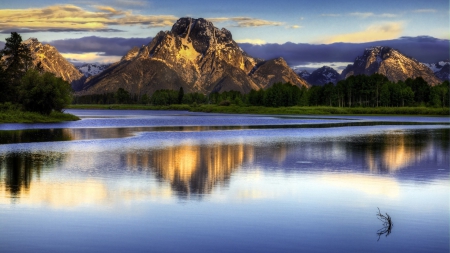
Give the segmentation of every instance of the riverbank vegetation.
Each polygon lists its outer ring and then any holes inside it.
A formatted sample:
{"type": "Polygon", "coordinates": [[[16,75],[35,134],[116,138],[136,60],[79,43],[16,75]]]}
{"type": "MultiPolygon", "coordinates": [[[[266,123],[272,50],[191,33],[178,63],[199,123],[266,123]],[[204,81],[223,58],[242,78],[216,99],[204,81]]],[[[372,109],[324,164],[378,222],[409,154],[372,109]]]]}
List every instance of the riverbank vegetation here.
{"type": "Polygon", "coordinates": [[[41,65],[33,66],[30,49],[23,43],[20,35],[14,32],[6,40],[5,47],[0,52],[0,122],[54,122],[70,120],[77,120],[78,117],[71,115],[65,115],[62,110],[72,102],[72,90],[70,84],[62,79],[50,73],[43,71],[41,65]]]}
{"type": "Polygon", "coordinates": [[[44,115],[40,113],[27,111],[20,109],[9,103],[4,104],[0,104],[0,123],[46,123],[67,121],[71,121],[80,120],[77,116],[61,112],[53,111],[48,115],[44,115]]]}

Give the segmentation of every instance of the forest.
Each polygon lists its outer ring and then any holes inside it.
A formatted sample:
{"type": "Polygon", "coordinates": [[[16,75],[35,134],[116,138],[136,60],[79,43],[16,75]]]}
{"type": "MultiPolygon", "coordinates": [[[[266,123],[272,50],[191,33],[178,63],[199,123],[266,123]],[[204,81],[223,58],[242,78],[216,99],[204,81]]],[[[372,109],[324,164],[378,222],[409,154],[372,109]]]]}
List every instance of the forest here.
{"type": "Polygon", "coordinates": [[[214,92],[208,95],[197,93],[185,93],[183,89],[175,90],[158,90],[150,95],[146,94],[139,96],[120,88],[114,93],[74,96],[73,104],[147,104],[156,106],[178,104],[198,105],[203,104],[214,104],[224,106],[230,105],[247,106],[282,107],[297,106],[319,106],[344,107],[449,107],[449,82],[447,81],[435,86],[430,86],[422,77],[395,82],[391,82],[384,76],[380,74],[374,74],[370,76],[362,75],[352,76],[335,84],[329,83],[323,86],[313,86],[309,88],[304,87],[300,88],[289,83],[276,83],[268,89],[252,90],[247,94],[243,94],[237,91],[214,92]]]}

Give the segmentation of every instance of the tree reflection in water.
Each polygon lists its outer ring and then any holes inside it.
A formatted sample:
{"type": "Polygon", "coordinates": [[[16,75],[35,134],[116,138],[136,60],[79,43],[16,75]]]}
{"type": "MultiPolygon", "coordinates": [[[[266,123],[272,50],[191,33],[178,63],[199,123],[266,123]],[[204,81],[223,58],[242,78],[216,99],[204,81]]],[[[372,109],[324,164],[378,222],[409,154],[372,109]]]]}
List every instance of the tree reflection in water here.
{"type": "Polygon", "coordinates": [[[52,152],[44,153],[16,152],[18,153],[9,153],[5,155],[0,155],[0,178],[2,182],[0,185],[4,183],[5,190],[11,195],[11,198],[19,198],[22,193],[30,191],[30,186],[35,177],[40,178],[42,171],[48,168],[49,169],[53,168],[57,164],[62,163],[64,155],[61,153],[52,152]]]}

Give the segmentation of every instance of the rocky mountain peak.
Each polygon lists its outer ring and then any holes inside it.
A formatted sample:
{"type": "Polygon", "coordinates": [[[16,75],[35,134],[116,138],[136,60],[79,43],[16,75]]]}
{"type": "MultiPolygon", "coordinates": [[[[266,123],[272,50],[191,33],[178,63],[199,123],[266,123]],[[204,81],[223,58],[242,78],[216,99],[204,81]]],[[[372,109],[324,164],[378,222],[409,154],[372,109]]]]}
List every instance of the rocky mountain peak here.
{"type": "Polygon", "coordinates": [[[24,41],[22,41],[23,44],[28,45],[35,43],[39,43],[38,39],[36,38],[31,38],[30,36],[30,38],[24,41]]]}
{"type": "Polygon", "coordinates": [[[128,51],[126,55],[124,55],[121,59],[121,61],[129,61],[135,58],[138,54],[140,50],[140,48],[138,47],[134,47],[128,51]]]}
{"type": "Polygon", "coordinates": [[[172,34],[180,37],[191,42],[195,50],[200,53],[205,53],[211,45],[218,43],[225,44],[233,42],[231,32],[224,28],[220,30],[212,24],[213,23],[202,18],[197,19],[189,18],[180,18],[173,26],[171,32],[172,34]]]}
{"type": "Polygon", "coordinates": [[[404,81],[408,78],[415,78],[420,76],[426,80],[430,85],[434,85],[440,82],[429,68],[414,59],[404,55],[398,51],[389,47],[379,46],[365,49],[363,55],[356,58],[353,64],[348,66],[341,74],[341,78],[344,79],[352,75],[371,75],[375,73],[379,73],[384,75],[391,81],[396,82],[400,80],[404,81]]]}
{"type": "Polygon", "coordinates": [[[60,54],[56,48],[48,44],[43,44],[35,38],[30,38],[22,42],[27,45],[31,52],[33,64],[36,66],[40,63],[43,70],[52,73],[66,81],[72,84],[72,87],[76,89],[79,86],[84,82],[84,75],[78,71],[78,70],[74,65],[69,62],[60,54]]]}
{"type": "Polygon", "coordinates": [[[308,86],[307,82],[296,75],[282,58],[266,61],[251,57],[244,52],[232,38],[231,32],[224,28],[220,29],[214,26],[212,22],[201,18],[197,19],[187,17],[178,19],[170,31],[160,31],[149,44],[139,48],[134,48],[125,55],[119,63],[113,65],[102,73],[88,80],[85,87],[88,93],[97,93],[116,90],[120,87],[136,94],[151,93],[159,89],[173,89],[177,90],[182,86],[186,92],[200,92],[206,94],[212,92],[219,92],[229,90],[235,90],[248,93],[251,89],[258,89],[268,87],[279,81],[290,82],[295,85],[302,86],[308,86]]]}

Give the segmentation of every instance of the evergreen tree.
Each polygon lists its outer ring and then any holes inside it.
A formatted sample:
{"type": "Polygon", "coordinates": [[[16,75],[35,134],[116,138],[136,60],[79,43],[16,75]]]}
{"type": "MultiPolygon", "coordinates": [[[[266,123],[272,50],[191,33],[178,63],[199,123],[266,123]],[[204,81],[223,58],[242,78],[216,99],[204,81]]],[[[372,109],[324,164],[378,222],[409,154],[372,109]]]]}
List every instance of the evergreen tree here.
{"type": "Polygon", "coordinates": [[[10,37],[6,39],[6,42],[3,50],[0,51],[0,55],[2,60],[0,68],[4,68],[5,72],[0,73],[1,77],[0,84],[2,86],[0,89],[3,94],[0,98],[0,102],[3,101],[18,102],[17,100],[19,91],[18,87],[20,84],[22,78],[30,67],[32,66],[32,60],[31,53],[28,47],[22,43],[22,39],[20,35],[16,32],[12,32],[10,37]]]}

